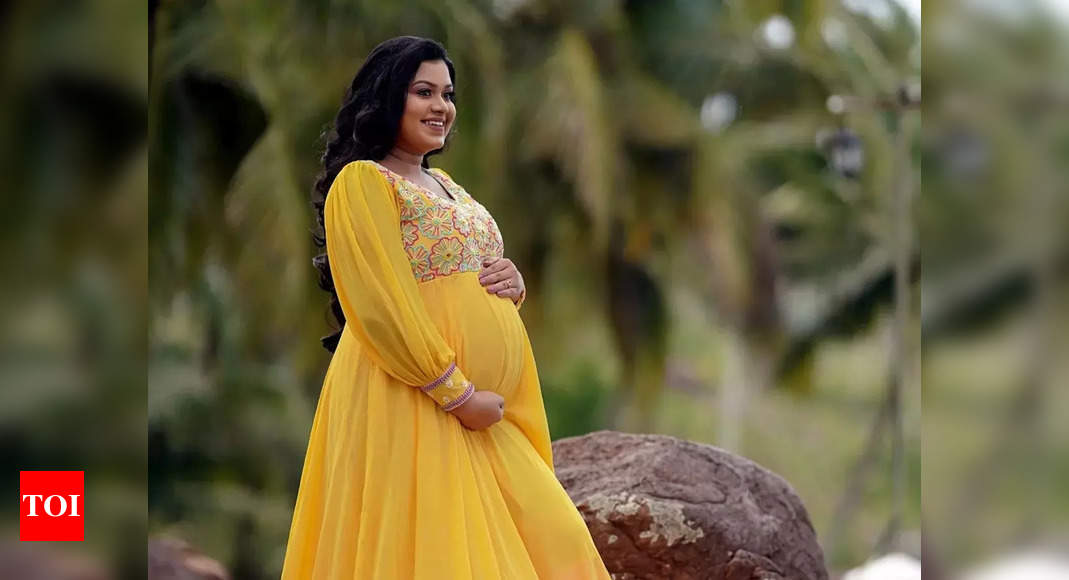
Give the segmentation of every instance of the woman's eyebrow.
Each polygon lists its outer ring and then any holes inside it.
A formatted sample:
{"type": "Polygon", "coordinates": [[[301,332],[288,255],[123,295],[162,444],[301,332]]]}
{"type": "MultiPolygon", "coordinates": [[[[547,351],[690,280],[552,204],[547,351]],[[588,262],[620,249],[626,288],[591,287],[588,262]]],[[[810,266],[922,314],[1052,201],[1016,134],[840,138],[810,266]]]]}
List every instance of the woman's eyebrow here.
{"type": "MultiPolygon", "coordinates": [[[[425,84],[429,85],[433,88],[437,88],[438,85],[432,82],[424,80],[417,80],[412,83],[413,86],[420,84],[425,84]]],[[[454,85],[450,84],[446,84],[444,88],[450,88],[454,85]]]]}

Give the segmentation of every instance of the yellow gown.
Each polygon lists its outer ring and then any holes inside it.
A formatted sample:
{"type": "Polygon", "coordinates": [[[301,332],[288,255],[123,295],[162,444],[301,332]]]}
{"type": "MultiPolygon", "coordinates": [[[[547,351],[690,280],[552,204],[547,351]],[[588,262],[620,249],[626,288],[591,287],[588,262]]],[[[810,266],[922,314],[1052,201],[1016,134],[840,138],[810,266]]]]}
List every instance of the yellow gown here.
{"type": "Polygon", "coordinates": [[[478,280],[482,257],[504,255],[501,235],[489,212],[442,171],[432,170],[455,199],[433,194],[372,161],[355,161],[343,168],[332,185],[323,208],[330,268],[347,323],[327,371],[311,431],[282,571],[283,580],[313,579],[556,580],[609,578],[584,521],[554,475],[548,426],[531,346],[515,303],[487,292],[478,280]],[[472,388],[497,392],[505,399],[504,419],[483,431],[470,431],[445,409],[466,399],[472,388]]]}

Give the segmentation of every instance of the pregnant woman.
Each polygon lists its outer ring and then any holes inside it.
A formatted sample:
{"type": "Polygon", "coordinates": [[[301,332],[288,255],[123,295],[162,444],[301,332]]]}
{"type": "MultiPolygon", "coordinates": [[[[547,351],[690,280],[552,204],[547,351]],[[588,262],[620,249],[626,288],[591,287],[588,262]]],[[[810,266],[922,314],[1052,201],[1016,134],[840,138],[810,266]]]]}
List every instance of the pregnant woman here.
{"type": "Polygon", "coordinates": [[[384,42],[372,51],[347,91],[323,157],[324,169],[317,183],[317,214],[324,231],[326,254],[317,257],[321,285],[332,293],[331,306],[343,329],[323,342],[334,354],[327,371],[310,436],[282,573],[283,579],[443,579],[609,579],[582,518],[554,476],[548,427],[531,347],[518,311],[525,295],[522,277],[504,256],[502,236],[489,212],[441,169],[429,169],[427,158],[443,149],[455,117],[454,68],[440,44],[423,38],[401,37],[384,42]]]}

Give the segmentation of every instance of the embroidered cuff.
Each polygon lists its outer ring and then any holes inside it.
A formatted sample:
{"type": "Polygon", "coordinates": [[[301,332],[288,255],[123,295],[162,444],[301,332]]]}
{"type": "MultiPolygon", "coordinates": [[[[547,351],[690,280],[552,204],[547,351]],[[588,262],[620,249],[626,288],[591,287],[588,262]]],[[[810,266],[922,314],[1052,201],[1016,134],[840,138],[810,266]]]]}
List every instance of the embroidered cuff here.
{"type": "Polygon", "coordinates": [[[422,391],[434,399],[443,410],[448,411],[455,409],[468,400],[474,392],[474,386],[460,371],[453,362],[442,376],[426,386],[421,387],[422,391]]]}
{"type": "Polygon", "coordinates": [[[514,302],[518,311],[520,309],[525,299],[526,295],[526,287],[521,291],[521,295],[514,302]]]}

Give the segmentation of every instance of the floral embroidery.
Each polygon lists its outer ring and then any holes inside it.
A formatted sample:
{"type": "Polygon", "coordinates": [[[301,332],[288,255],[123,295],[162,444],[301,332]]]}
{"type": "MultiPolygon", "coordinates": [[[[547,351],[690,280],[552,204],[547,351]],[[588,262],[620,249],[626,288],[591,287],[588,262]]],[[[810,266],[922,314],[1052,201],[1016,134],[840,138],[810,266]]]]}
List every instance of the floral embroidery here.
{"type": "Polygon", "coordinates": [[[488,229],[491,236],[491,247],[490,252],[498,256],[503,255],[503,238],[492,217],[487,216],[487,221],[488,229]]]}
{"type": "Polygon", "coordinates": [[[462,236],[469,236],[471,233],[471,225],[470,221],[461,215],[457,215],[454,211],[453,225],[457,233],[458,233],[462,236]]]}
{"type": "Polygon", "coordinates": [[[412,246],[418,240],[419,232],[419,228],[414,223],[408,222],[404,222],[402,225],[402,240],[406,248],[412,246]]]}
{"type": "Polygon", "coordinates": [[[440,207],[426,209],[419,223],[419,228],[423,235],[429,238],[438,239],[448,236],[454,233],[453,224],[453,215],[448,209],[440,207]]]}
{"type": "Polygon", "coordinates": [[[471,256],[479,256],[481,263],[481,258],[484,254],[483,251],[484,249],[478,238],[470,237],[464,241],[464,247],[466,255],[471,256]]]}
{"type": "MultiPolygon", "coordinates": [[[[434,381],[420,388],[424,392],[429,392],[446,383],[457,369],[455,362],[450,364],[450,365],[443,374],[434,381]]],[[[451,387],[453,383],[449,382],[451,387]]]]}
{"type": "Polygon", "coordinates": [[[443,275],[455,272],[460,265],[463,254],[464,247],[458,238],[447,238],[441,240],[434,245],[431,250],[431,264],[435,272],[440,275],[443,275]]]}
{"type": "Polygon", "coordinates": [[[418,220],[423,214],[427,207],[426,201],[421,196],[410,196],[401,198],[400,208],[402,220],[418,220]]]}
{"type": "Polygon", "coordinates": [[[410,259],[410,264],[414,275],[417,279],[421,279],[426,275],[430,273],[431,269],[430,257],[426,248],[421,246],[415,246],[407,252],[410,259]]]}
{"type": "Polygon", "coordinates": [[[463,383],[464,391],[451,402],[450,402],[448,397],[444,397],[442,409],[446,411],[451,411],[463,404],[474,394],[474,384],[470,382],[463,383]]]}
{"type": "Polygon", "coordinates": [[[483,257],[503,257],[504,245],[496,223],[485,207],[473,198],[442,171],[435,169],[431,170],[451,195],[451,199],[429,192],[376,163],[377,168],[394,190],[400,208],[402,244],[410,262],[415,279],[422,282],[459,272],[477,272],[481,270],[483,257]]]}
{"type": "Polygon", "coordinates": [[[468,400],[474,392],[474,385],[461,374],[458,378],[456,364],[452,363],[442,376],[431,383],[422,387],[421,390],[429,395],[442,406],[444,410],[449,411],[458,407],[468,400]]]}

